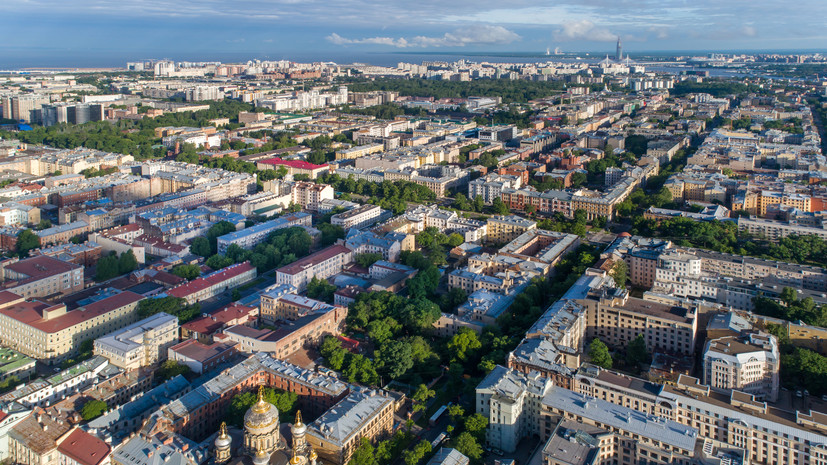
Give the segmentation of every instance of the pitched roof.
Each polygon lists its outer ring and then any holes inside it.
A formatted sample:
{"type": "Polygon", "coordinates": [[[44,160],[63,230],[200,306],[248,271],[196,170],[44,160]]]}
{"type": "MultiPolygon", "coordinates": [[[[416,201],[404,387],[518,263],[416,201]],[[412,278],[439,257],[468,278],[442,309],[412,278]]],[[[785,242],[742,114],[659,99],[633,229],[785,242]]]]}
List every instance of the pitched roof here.
{"type": "Polygon", "coordinates": [[[109,455],[111,451],[111,447],[100,439],[76,427],[58,446],[58,451],[82,465],[97,465],[104,461],[109,455]]]}

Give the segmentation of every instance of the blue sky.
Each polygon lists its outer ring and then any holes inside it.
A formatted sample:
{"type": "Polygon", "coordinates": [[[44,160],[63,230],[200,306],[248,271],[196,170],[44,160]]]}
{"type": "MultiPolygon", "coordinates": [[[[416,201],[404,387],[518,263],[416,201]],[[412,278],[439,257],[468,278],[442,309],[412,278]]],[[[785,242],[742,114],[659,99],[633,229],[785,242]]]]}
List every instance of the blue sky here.
{"type": "Polygon", "coordinates": [[[795,2],[728,0],[671,1],[667,0],[564,0],[555,2],[474,0],[432,0],[404,1],[346,0],[338,1],[290,0],[11,0],[0,2],[0,13],[5,19],[0,35],[4,47],[0,57],[73,56],[177,57],[186,56],[212,58],[241,53],[279,58],[310,52],[338,54],[369,52],[463,51],[468,52],[491,51],[533,52],[558,47],[564,51],[612,51],[617,36],[622,37],[625,51],[686,50],[827,49],[827,0],[803,0],[795,2]]]}

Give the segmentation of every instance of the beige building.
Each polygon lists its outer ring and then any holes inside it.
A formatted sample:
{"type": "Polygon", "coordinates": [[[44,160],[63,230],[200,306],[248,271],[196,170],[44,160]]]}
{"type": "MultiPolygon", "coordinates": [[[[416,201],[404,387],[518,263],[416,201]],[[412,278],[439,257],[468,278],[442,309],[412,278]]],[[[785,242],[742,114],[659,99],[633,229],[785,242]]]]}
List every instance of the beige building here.
{"type": "Polygon", "coordinates": [[[14,426],[9,432],[8,439],[9,456],[11,463],[23,465],[60,465],[60,455],[57,449],[59,441],[68,436],[73,427],[69,422],[64,419],[54,417],[42,409],[38,408],[22,421],[14,426]]]}
{"type": "Polygon", "coordinates": [[[327,199],[334,200],[334,190],[332,186],[324,184],[319,184],[307,182],[297,182],[292,185],[291,192],[291,199],[293,203],[299,205],[304,209],[309,209],[314,210],[319,203],[327,199]]]}
{"type": "Polygon", "coordinates": [[[84,268],[78,264],[69,263],[47,256],[38,256],[16,261],[8,260],[4,263],[0,263],[0,269],[2,276],[3,287],[24,298],[43,297],[60,294],[69,294],[83,290],[84,274],[84,268]]]}
{"type": "Polygon", "coordinates": [[[393,431],[393,422],[396,401],[383,391],[354,388],[350,394],[336,404],[315,421],[308,425],[306,440],[324,462],[339,465],[346,465],[364,437],[373,442],[388,437],[393,431]]]}
{"type": "Polygon", "coordinates": [[[588,298],[581,301],[588,309],[587,341],[596,337],[611,347],[619,348],[624,347],[639,335],[642,335],[650,352],[661,351],[677,354],[692,354],[695,349],[697,326],[697,319],[696,309],[679,307],[631,297],[626,290],[615,289],[605,294],[600,291],[592,293],[588,298]]]}
{"type": "Polygon", "coordinates": [[[290,284],[300,292],[304,290],[309,282],[314,278],[325,279],[341,272],[345,264],[353,262],[353,251],[341,245],[333,245],[276,270],[276,283],[281,284],[290,284]]]}
{"type": "Polygon", "coordinates": [[[487,232],[486,239],[491,242],[500,243],[510,242],[525,232],[536,228],[536,222],[514,215],[507,216],[492,216],[487,219],[487,232]]]}
{"type": "Polygon", "coordinates": [[[774,402],[778,399],[779,387],[780,355],[776,337],[765,333],[754,333],[741,337],[723,337],[708,341],[703,354],[703,380],[711,389],[727,393],[736,390],[752,395],[759,399],[774,402]]]}
{"type": "Polygon", "coordinates": [[[144,298],[140,295],[129,291],[124,291],[69,311],[64,304],[49,304],[39,301],[27,301],[22,297],[8,291],[0,292],[0,344],[18,351],[47,364],[56,364],[73,355],[83,341],[100,337],[136,321],[138,302],[144,298]]]}
{"type": "Polygon", "coordinates": [[[360,229],[371,225],[379,220],[382,215],[383,211],[379,206],[366,204],[342,213],[336,214],[331,217],[331,224],[342,227],[346,231],[351,228],[355,228],[360,229]]]}
{"type": "Polygon", "coordinates": [[[105,336],[94,341],[94,353],[107,358],[114,365],[126,370],[130,370],[154,365],[166,359],[168,348],[178,342],[178,318],[165,313],[158,313],[105,336]]]}

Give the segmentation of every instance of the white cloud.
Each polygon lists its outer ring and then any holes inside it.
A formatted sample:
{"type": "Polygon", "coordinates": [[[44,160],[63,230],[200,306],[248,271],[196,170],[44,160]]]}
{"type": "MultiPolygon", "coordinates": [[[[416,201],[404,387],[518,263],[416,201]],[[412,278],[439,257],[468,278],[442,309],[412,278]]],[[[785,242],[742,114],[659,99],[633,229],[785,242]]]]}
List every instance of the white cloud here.
{"type": "Polygon", "coordinates": [[[756,34],[756,30],[753,26],[747,25],[746,25],[741,29],[741,33],[745,36],[750,37],[754,37],[756,34]]]}
{"type": "Polygon", "coordinates": [[[588,20],[581,20],[564,23],[561,28],[554,32],[554,39],[560,41],[579,41],[579,40],[604,42],[616,40],[617,36],[605,28],[597,26],[592,22],[588,20]]]}
{"type": "Polygon", "coordinates": [[[417,36],[411,38],[375,37],[356,39],[349,39],[333,33],[325,38],[330,42],[337,45],[363,44],[384,45],[400,48],[412,47],[423,48],[450,47],[463,47],[469,45],[485,45],[508,44],[522,39],[519,35],[501,26],[480,25],[460,28],[437,37],[417,36]]]}

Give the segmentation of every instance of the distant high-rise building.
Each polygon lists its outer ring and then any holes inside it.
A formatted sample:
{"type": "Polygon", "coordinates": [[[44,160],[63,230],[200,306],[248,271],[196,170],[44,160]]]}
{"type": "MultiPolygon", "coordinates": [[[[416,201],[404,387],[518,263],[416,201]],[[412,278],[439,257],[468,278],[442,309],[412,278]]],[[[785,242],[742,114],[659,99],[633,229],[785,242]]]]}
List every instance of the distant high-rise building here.
{"type": "Polygon", "coordinates": [[[616,60],[618,61],[622,60],[623,56],[622,54],[623,54],[622,46],[620,37],[618,35],[616,50],[616,60]]]}

